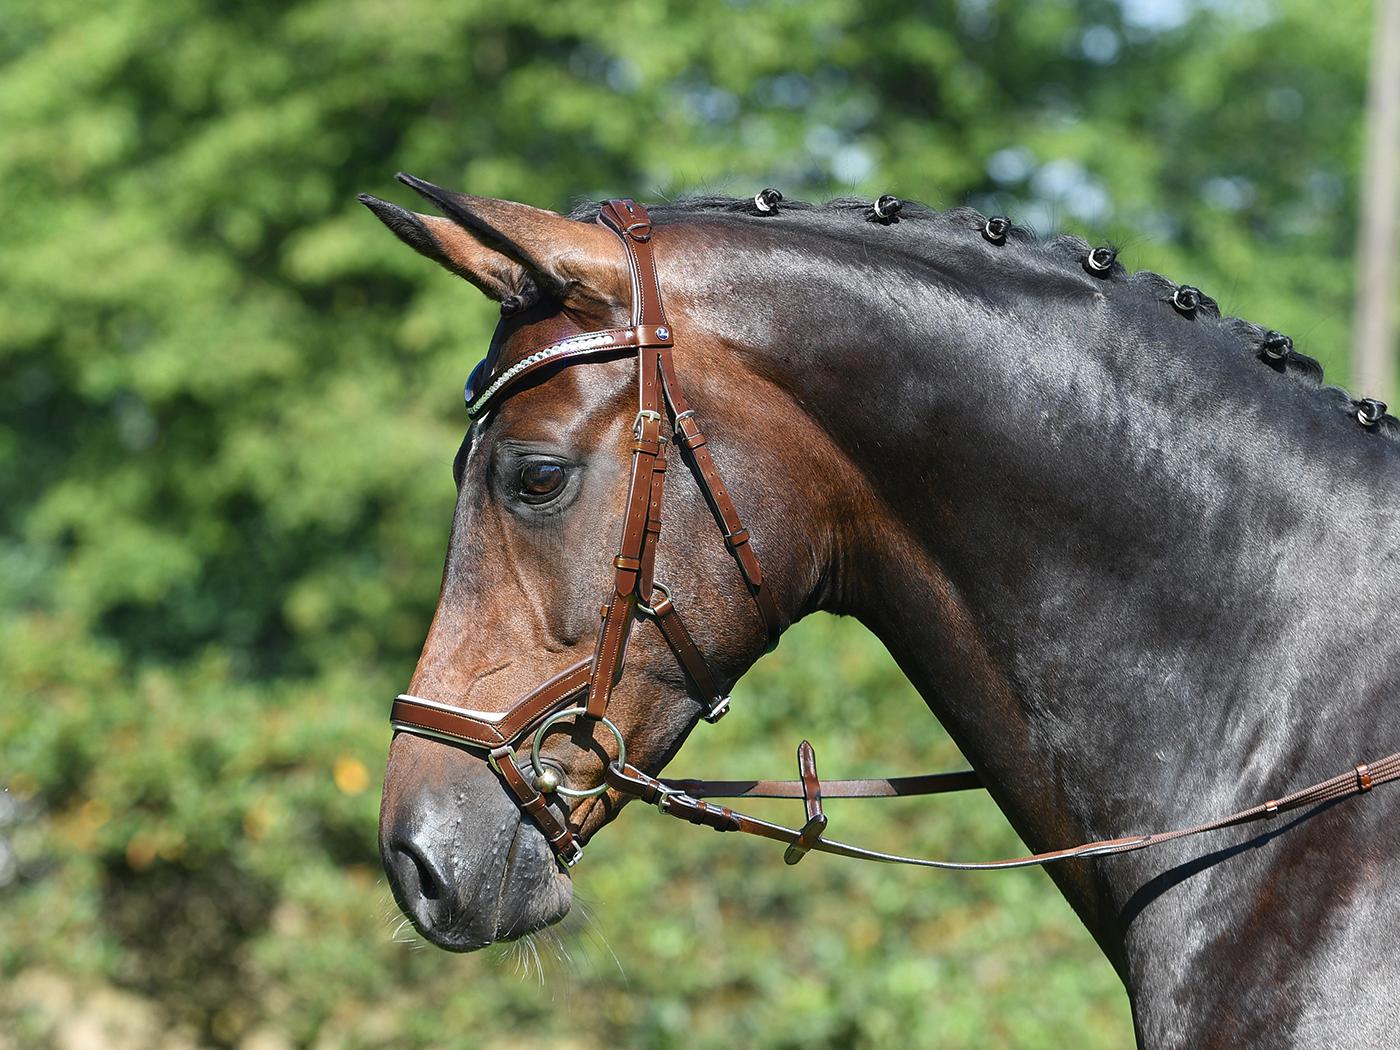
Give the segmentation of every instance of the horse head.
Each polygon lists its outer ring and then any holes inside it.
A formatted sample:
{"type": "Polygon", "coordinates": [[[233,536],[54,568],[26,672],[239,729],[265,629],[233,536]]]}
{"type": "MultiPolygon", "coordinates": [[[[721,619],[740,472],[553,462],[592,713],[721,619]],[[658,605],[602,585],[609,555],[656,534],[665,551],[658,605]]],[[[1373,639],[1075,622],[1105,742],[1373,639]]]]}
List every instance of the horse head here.
{"type": "Polygon", "coordinates": [[[708,260],[705,230],[670,226],[612,230],[519,204],[460,195],[402,176],[446,215],[419,215],[369,196],[361,199],[401,239],[501,303],[502,316],[484,361],[467,386],[474,418],[453,464],[458,493],[439,601],[422,653],[395,717],[417,721],[392,741],[383,794],[379,846],[398,903],[426,937],[447,949],[470,950],[524,934],[563,917],[571,903],[568,864],[626,800],[604,783],[605,767],[622,756],[636,770],[659,772],[701,717],[722,714],[728,688],[815,597],[835,524],[849,517],[834,510],[794,523],[792,508],[829,505],[841,467],[826,438],[736,349],[735,333],[708,322],[706,304],[726,280],[708,260]],[[607,717],[546,717],[597,703],[607,717]],[[667,445],[676,446],[664,492],[665,529],[658,537],[667,445]],[[657,267],[639,289],[635,250],[657,267]],[[622,345],[598,344],[598,333],[623,333],[622,345]],[[654,384],[639,414],[638,382],[654,384]],[[631,534],[638,560],[617,552],[631,534]],[[563,347],[558,359],[539,356],[548,347],[563,347]],[[650,395],[673,419],[646,407],[650,395]]]}

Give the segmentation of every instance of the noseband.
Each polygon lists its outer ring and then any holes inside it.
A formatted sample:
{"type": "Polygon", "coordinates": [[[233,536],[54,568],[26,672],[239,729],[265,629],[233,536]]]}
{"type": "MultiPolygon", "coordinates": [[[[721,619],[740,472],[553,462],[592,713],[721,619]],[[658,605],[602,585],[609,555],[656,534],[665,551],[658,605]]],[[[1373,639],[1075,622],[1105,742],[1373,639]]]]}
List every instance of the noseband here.
{"type": "Polygon", "coordinates": [[[499,372],[468,381],[467,413],[477,420],[529,376],[548,368],[632,352],[637,353],[639,409],[631,427],[631,468],[622,535],[614,562],[613,586],[601,606],[601,624],[593,654],[547,680],[503,712],[475,711],[404,693],[395,699],[390,716],[393,729],[482,751],[523,812],[541,829],[558,858],[569,867],[582,858],[583,848],[568,818],[553,811],[546,796],[591,797],[609,789],[654,804],[661,812],[722,831],[741,831],[785,843],[789,865],[813,850],[861,859],[957,870],[980,870],[1032,866],[1059,860],[1127,852],[1370,790],[1373,786],[1400,778],[1400,753],[1366,763],[1294,793],[1188,828],[1099,840],[1060,850],[989,862],[941,861],[879,852],[826,839],[822,798],[921,795],[981,787],[975,771],[867,780],[819,781],[812,746],[804,740],[798,750],[798,781],[717,781],[656,779],[626,762],[626,738],[606,714],[612,693],[623,672],[628,641],[638,619],[653,621],[678,661],[706,722],[716,722],[728,711],[730,701],[681,619],[668,588],[653,577],[670,440],[681,447],[765,626],[770,651],[784,626],[744,527],[681,388],[673,361],[674,336],[664,310],[654,263],[651,220],[642,206],[625,199],[606,202],[597,220],[621,239],[631,276],[631,326],[577,333],[549,344],[499,372]],[[570,719],[599,724],[614,738],[618,756],[606,764],[604,781],[591,789],[570,789],[541,754],[541,741],[551,725],[570,719]],[[707,797],[762,797],[803,799],[807,820],[801,829],[787,828],[705,801],[707,797]],[[515,750],[534,734],[524,770],[515,750]],[[671,438],[662,430],[669,417],[671,438]]]}

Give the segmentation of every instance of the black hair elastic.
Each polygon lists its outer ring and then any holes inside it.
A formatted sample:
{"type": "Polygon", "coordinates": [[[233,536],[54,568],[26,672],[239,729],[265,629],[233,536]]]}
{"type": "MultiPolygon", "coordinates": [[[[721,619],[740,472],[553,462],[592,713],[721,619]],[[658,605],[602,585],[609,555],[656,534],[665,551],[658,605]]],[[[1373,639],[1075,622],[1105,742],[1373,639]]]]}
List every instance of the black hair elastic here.
{"type": "Polygon", "coordinates": [[[1111,272],[1118,253],[1116,249],[1110,246],[1100,246],[1092,249],[1084,259],[1084,266],[1090,273],[1096,276],[1106,276],[1111,272]]]}
{"type": "Polygon", "coordinates": [[[1199,289],[1192,286],[1185,285],[1178,287],[1171,298],[1171,303],[1178,311],[1187,316],[1194,315],[1200,304],[1202,294],[1199,289]]]}
{"type": "Polygon", "coordinates": [[[898,221],[898,215],[904,205],[900,198],[887,194],[878,198],[874,203],[867,217],[869,221],[878,222],[887,225],[898,221]]]}
{"type": "Polygon", "coordinates": [[[765,188],[754,196],[753,202],[759,214],[776,214],[778,210],[778,204],[784,199],[782,193],[775,188],[765,188]]]}
{"type": "Polygon", "coordinates": [[[1283,361],[1290,355],[1293,349],[1293,344],[1290,337],[1280,332],[1270,330],[1265,336],[1260,345],[1260,352],[1267,359],[1271,361],[1283,361]]]}
{"type": "Polygon", "coordinates": [[[1004,216],[995,216],[988,219],[981,230],[982,234],[989,242],[999,245],[1004,244],[1012,225],[1011,220],[1004,216]]]}
{"type": "Polygon", "coordinates": [[[1374,398],[1363,398],[1353,402],[1356,412],[1357,421],[1365,428],[1374,428],[1387,413],[1387,404],[1374,398]]]}

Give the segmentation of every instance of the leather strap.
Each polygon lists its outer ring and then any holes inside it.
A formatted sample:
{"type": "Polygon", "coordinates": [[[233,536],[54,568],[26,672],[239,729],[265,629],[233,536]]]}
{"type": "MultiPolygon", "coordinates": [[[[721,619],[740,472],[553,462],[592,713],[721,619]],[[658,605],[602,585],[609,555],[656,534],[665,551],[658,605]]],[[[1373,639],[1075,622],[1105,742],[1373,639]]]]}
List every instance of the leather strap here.
{"type": "Polygon", "coordinates": [[[633,330],[651,332],[658,338],[656,344],[638,342],[638,376],[639,410],[634,428],[632,465],[621,540],[615,562],[614,592],[607,605],[585,704],[586,717],[596,719],[604,717],[613,687],[621,672],[624,647],[642,597],[650,594],[665,468],[661,410],[663,395],[658,345],[669,349],[671,338],[661,298],[651,241],[652,226],[646,210],[629,199],[608,201],[600,210],[598,221],[616,232],[626,254],[631,284],[633,330]]]}
{"type": "MultiPolygon", "coordinates": [[[[779,825],[708,803],[679,786],[695,785],[701,795],[726,795],[735,782],[665,781],[651,777],[632,766],[609,765],[606,775],[608,784],[616,790],[655,805],[661,812],[722,830],[744,832],[810,850],[852,858],[952,870],[993,870],[1037,866],[1059,861],[1130,852],[1224,828],[1269,819],[1281,813],[1366,792],[1383,783],[1400,779],[1400,751],[1373,762],[1363,763],[1364,771],[1356,767],[1283,797],[1270,800],[1217,819],[1174,830],[1097,840],[1071,847],[1013,858],[981,862],[961,862],[912,857],[868,849],[821,837],[814,841],[802,831],[779,825]]],[[[738,782],[786,787],[790,782],[738,782]]],[[[834,797],[839,794],[822,785],[824,794],[834,797]]],[[[768,797],[803,797],[786,792],[768,797]]],[[[871,797],[863,791],[851,797],[871,797]]],[[[856,781],[851,784],[878,783],[856,781]]]]}
{"type": "Polygon", "coordinates": [[[592,659],[586,659],[576,663],[539,686],[502,713],[476,712],[409,694],[400,694],[392,704],[391,723],[395,729],[444,739],[450,742],[490,749],[519,740],[547,716],[566,707],[588,686],[592,659]]]}
{"type": "Polygon", "coordinates": [[[645,514],[640,573],[635,590],[640,600],[652,594],[654,587],[655,564],[662,525],[662,513],[667,472],[666,439],[664,435],[660,437],[660,447],[652,462],[650,488],[645,514]]]}
{"type": "Polygon", "coordinates": [[[703,706],[702,717],[709,722],[717,722],[729,709],[729,696],[722,691],[714,674],[686,628],[670,596],[664,593],[658,598],[654,598],[648,614],[654,620],[685,674],[692,693],[703,706]]]}
{"type": "Polygon", "coordinates": [[[631,284],[633,326],[667,326],[651,245],[652,225],[646,209],[629,198],[609,200],[600,209],[598,221],[617,233],[627,254],[631,284]]]}
{"type": "Polygon", "coordinates": [[[673,356],[668,347],[659,354],[667,401],[672,410],[676,441],[683,448],[691,463],[697,480],[728,547],[738,565],[767,629],[769,650],[775,647],[782,628],[781,617],[769,591],[765,586],[758,560],[750,544],[750,534],[745,527],[707,446],[707,442],[685,397],[675,370],[673,356]]]}
{"type": "Polygon", "coordinates": [[[662,434],[660,374],[656,350],[643,347],[638,357],[639,412],[633,429],[632,462],[622,533],[614,565],[614,590],[607,605],[585,704],[586,717],[597,719],[604,716],[614,685],[621,673],[624,646],[636,614],[644,568],[655,562],[649,543],[659,531],[659,519],[654,533],[649,529],[653,496],[660,502],[660,482],[653,484],[659,461],[664,469],[665,439],[662,434]]]}
{"type": "Polygon", "coordinates": [[[467,406],[468,415],[473,418],[481,416],[493,401],[501,399],[533,374],[543,369],[556,367],[582,360],[594,360],[635,350],[640,347],[671,345],[670,329],[666,326],[642,326],[616,328],[575,334],[546,345],[495,376],[467,406]]]}
{"type": "Polygon", "coordinates": [[[803,740],[798,749],[799,782],[802,788],[806,820],[795,841],[790,844],[785,852],[784,862],[791,866],[801,861],[816,845],[828,825],[828,819],[823,811],[821,785],[817,774],[814,749],[809,741],[803,740]]]}
{"type": "MultiPolygon", "coordinates": [[[[976,771],[967,771],[887,778],[821,781],[821,792],[824,798],[870,798],[927,795],[978,789],[984,787],[976,771]]],[[[778,798],[801,799],[805,797],[803,781],[799,780],[784,781],[766,780],[708,780],[659,778],[658,782],[667,788],[699,798],[778,798]]]]}
{"type": "Polygon", "coordinates": [[[583,849],[565,821],[560,820],[550,808],[544,797],[515,765],[513,749],[509,745],[491,750],[489,757],[491,767],[496,770],[522,810],[536,823],[557,855],[570,867],[582,858],[583,849]]]}

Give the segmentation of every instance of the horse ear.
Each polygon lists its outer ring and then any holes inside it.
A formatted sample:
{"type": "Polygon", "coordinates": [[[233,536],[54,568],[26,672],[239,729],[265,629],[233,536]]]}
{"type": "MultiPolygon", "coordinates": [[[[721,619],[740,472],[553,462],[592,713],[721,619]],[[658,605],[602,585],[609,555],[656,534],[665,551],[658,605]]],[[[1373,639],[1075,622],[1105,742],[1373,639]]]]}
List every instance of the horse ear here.
{"type": "Polygon", "coordinates": [[[415,213],[368,194],[362,194],[357,198],[401,240],[420,253],[473,284],[493,300],[500,301],[512,295],[521,295],[530,281],[523,267],[500,253],[484,246],[451,220],[438,216],[415,213]]]}
{"type": "MultiPolygon", "coordinates": [[[[588,299],[610,303],[625,303],[629,294],[630,282],[622,250],[613,234],[599,225],[574,221],[556,213],[514,202],[467,195],[446,190],[402,172],[396,177],[439,207],[449,219],[405,214],[420,222],[430,219],[450,226],[461,243],[453,242],[453,257],[468,260],[468,269],[481,268],[483,253],[509,261],[545,292],[561,300],[588,299]]],[[[426,226],[439,248],[450,241],[442,225],[426,226]]]]}

